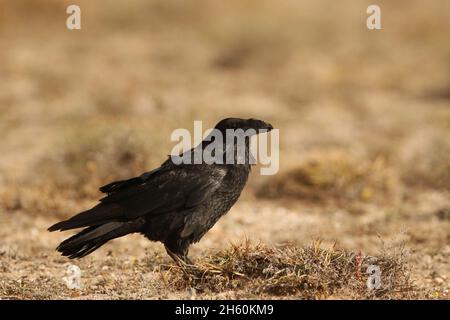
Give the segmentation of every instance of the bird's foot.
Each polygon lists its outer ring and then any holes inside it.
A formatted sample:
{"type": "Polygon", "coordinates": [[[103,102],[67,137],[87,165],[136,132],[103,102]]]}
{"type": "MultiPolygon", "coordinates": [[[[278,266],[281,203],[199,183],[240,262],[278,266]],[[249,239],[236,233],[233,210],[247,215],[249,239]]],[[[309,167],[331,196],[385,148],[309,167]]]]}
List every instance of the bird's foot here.
{"type": "Polygon", "coordinates": [[[166,250],[169,255],[182,270],[186,275],[199,279],[202,276],[203,272],[185,255],[176,254],[166,247],[166,250]]]}

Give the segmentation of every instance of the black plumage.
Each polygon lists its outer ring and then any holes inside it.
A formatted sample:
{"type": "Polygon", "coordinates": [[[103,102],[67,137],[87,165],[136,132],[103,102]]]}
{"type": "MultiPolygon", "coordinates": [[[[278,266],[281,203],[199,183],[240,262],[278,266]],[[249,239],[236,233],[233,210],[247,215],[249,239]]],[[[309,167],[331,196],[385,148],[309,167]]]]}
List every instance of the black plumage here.
{"type": "MultiPolygon", "coordinates": [[[[248,160],[242,164],[182,164],[176,165],[170,157],[159,168],[130,179],[110,183],[99,189],[106,194],[95,207],[80,213],[67,220],[55,224],[48,229],[51,231],[84,228],[81,232],[63,241],[56,249],[64,255],[73,258],[80,258],[89,254],[110,240],[132,233],[141,233],[151,240],[162,242],[170,256],[177,262],[190,262],[187,257],[188,249],[191,244],[199,241],[202,237],[217,221],[220,217],[227,213],[239,197],[247,181],[250,168],[248,160]]],[[[225,135],[226,129],[254,129],[256,133],[270,131],[273,126],[263,121],[252,119],[227,118],[219,122],[215,128],[225,135]]],[[[186,151],[192,154],[197,150],[202,150],[211,142],[206,139],[198,147],[186,151]]],[[[249,144],[248,136],[245,140],[245,151],[248,156],[249,144]]],[[[225,159],[228,148],[224,138],[223,149],[225,159]]]]}

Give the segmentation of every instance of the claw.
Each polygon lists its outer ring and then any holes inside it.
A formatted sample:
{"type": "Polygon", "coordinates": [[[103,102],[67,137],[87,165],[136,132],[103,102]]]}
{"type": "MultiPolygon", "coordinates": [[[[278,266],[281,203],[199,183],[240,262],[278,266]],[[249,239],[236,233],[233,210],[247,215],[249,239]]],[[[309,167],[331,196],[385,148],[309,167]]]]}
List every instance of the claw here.
{"type": "Polygon", "coordinates": [[[188,255],[181,255],[177,254],[172,251],[167,247],[165,247],[166,250],[168,254],[180,267],[187,275],[192,276],[193,276],[198,279],[202,277],[202,271],[186,256],[188,255]]]}

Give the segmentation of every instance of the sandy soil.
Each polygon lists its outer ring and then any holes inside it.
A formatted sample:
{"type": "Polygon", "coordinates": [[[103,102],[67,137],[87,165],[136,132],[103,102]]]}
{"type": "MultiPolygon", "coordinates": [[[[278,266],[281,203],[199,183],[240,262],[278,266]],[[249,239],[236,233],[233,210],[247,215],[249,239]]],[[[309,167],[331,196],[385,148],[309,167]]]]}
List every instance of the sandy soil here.
{"type": "Polygon", "coordinates": [[[5,3],[0,14],[0,232],[0,299],[26,299],[91,298],[95,299],[240,298],[448,298],[450,286],[450,84],[449,1],[380,2],[383,12],[383,30],[371,32],[365,28],[367,2],[288,1],[282,5],[267,1],[229,1],[222,3],[203,1],[130,1],[127,6],[111,1],[105,6],[82,0],[82,31],[65,30],[65,0],[30,0],[5,3]],[[303,249],[319,238],[327,249],[334,243],[345,253],[381,257],[405,247],[405,264],[415,285],[414,294],[390,291],[373,297],[360,288],[315,295],[257,293],[248,283],[234,289],[194,291],[185,284],[180,286],[173,265],[160,244],[152,243],[137,235],[113,241],[85,259],[74,262],[58,256],[54,249],[68,234],[46,232],[48,225],[94,204],[100,195],[96,188],[106,182],[135,175],[161,164],[173,146],[169,135],[175,128],[191,128],[194,120],[204,120],[204,127],[210,127],[226,115],[266,119],[280,129],[280,173],[275,176],[262,176],[255,170],[239,203],[191,251],[194,260],[203,265],[222,250],[246,241],[271,246],[286,244],[303,249]],[[69,290],[62,279],[70,262],[81,267],[82,290],[69,290]]]}

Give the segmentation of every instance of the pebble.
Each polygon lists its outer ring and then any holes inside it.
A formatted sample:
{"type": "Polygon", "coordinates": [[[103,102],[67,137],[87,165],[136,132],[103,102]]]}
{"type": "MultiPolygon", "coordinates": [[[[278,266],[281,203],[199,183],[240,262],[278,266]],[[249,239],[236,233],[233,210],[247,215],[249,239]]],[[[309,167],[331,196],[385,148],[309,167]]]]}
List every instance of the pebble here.
{"type": "Polygon", "coordinates": [[[444,279],[440,277],[436,277],[435,279],[434,277],[434,281],[439,284],[440,284],[444,283],[444,279]]]}

